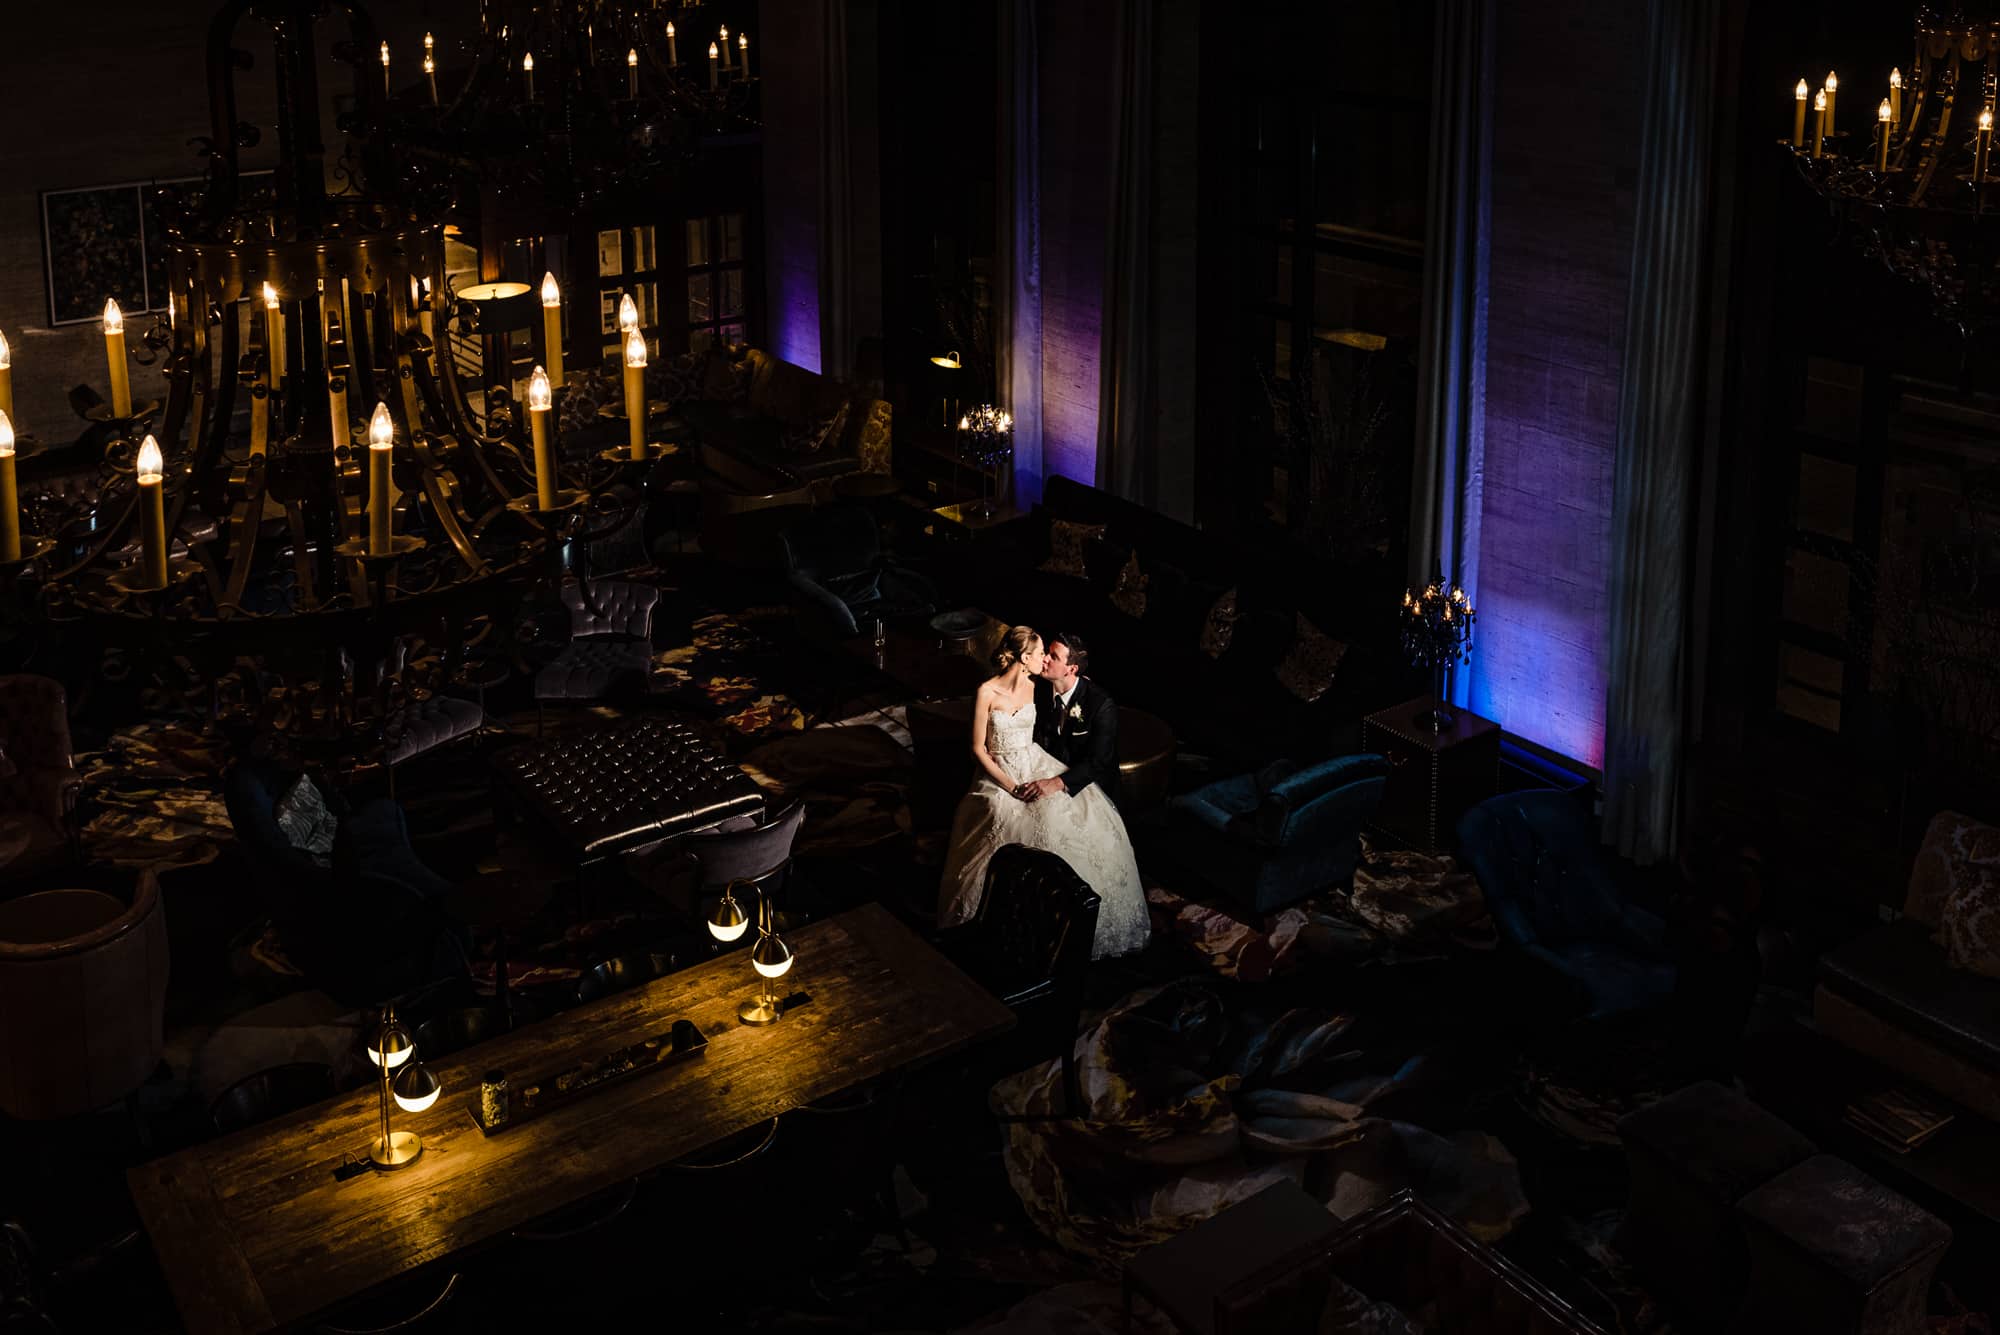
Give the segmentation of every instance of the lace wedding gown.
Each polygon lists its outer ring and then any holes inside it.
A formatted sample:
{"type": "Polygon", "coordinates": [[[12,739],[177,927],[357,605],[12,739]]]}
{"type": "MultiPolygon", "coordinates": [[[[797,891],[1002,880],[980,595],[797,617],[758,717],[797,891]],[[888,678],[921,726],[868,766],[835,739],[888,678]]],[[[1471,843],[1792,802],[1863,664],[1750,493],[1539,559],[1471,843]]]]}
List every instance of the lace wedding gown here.
{"type": "MultiPolygon", "coordinates": [[[[993,853],[1006,844],[1019,843],[1058,854],[1099,895],[1100,905],[1092,949],[1093,958],[1121,955],[1144,947],[1151,931],[1147,903],[1129,837],[1114,802],[1094,783],[1073,796],[1061,790],[1028,803],[1016,798],[982,773],[958,805],[940,891],[939,927],[952,927],[974,918],[983,892],[986,870],[993,853]]],[[[1037,709],[1032,699],[1011,713],[993,708],[988,715],[987,748],[993,759],[1016,783],[1060,775],[1068,768],[1033,741],[1037,709]]]]}

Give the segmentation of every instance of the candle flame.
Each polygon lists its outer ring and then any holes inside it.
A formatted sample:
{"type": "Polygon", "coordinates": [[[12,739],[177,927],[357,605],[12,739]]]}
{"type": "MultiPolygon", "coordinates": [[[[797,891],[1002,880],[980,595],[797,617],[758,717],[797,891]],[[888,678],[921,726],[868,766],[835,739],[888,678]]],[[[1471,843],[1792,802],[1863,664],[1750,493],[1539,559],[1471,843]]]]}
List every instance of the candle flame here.
{"type": "Polygon", "coordinates": [[[561,294],[559,285],[552,271],[546,271],[539,290],[543,307],[558,307],[561,303],[561,294]]]}
{"type": "Polygon", "coordinates": [[[379,55],[381,63],[385,68],[389,67],[391,63],[390,44],[385,40],[380,43],[379,55]]]}
{"type": "Polygon", "coordinates": [[[624,346],[624,364],[628,367],[644,368],[648,363],[648,352],[645,339],[636,327],[627,331],[624,346]]]}
{"type": "Polygon", "coordinates": [[[104,334],[122,334],[124,321],[121,309],[115,299],[108,299],[102,317],[104,334]]]}
{"type": "Polygon", "coordinates": [[[1889,122],[1891,118],[1891,110],[1889,101],[1885,98],[1880,103],[1878,109],[1878,120],[1883,123],[1889,122]]]}
{"type": "Polygon", "coordinates": [[[1825,110],[1826,102],[1825,90],[1821,90],[1814,95],[1814,110],[1822,112],[1825,110]]]}
{"type": "Polygon", "coordinates": [[[424,34],[423,43],[427,56],[434,51],[434,37],[432,33],[428,31],[424,34]]]}
{"type": "Polygon", "coordinates": [[[665,35],[670,38],[677,36],[675,26],[671,20],[666,24],[665,35]]]}
{"type": "Polygon", "coordinates": [[[1979,130],[1984,131],[1991,131],[1994,121],[1993,109],[1989,108],[1982,111],[1979,118],[1979,130]]]}
{"type": "Polygon", "coordinates": [[[719,49],[716,43],[712,41],[709,46],[708,54],[711,60],[719,59],[719,49]]]}
{"type": "Polygon", "coordinates": [[[546,411],[552,407],[552,393],[548,376],[543,366],[535,365],[528,380],[527,403],[530,411],[546,411]]]}
{"type": "Polygon", "coordinates": [[[278,296],[272,284],[265,282],[262,286],[262,297],[267,309],[276,310],[279,305],[278,296]]]}
{"type": "Polygon", "coordinates": [[[157,482],[163,478],[164,470],[164,459],[162,451],[153,435],[149,434],[144,437],[136,459],[136,470],[139,480],[157,482]]]}
{"type": "Polygon", "coordinates": [[[524,54],[522,62],[522,68],[524,72],[530,73],[534,70],[535,66],[533,55],[529,52],[524,54]]]}
{"type": "Polygon", "coordinates": [[[426,54],[423,60],[422,65],[424,72],[428,75],[435,73],[435,66],[434,59],[430,54],[426,54]]]}
{"type": "Polygon", "coordinates": [[[1795,88],[1795,99],[1802,101],[1806,100],[1810,94],[1810,90],[1807,81],[1801,77],[1795,88]]]}
{"type": "Polygon", "coordinates": [[[618,312],[618,322],[621,332],[628,334],[638,327],[639,319],[637,307],[629,292],[621,297],[618,312]]]}
{"type": "Polygon", "coordinates": [[[0,410],[0,457],[12,457],[16,450],[16,438],[14,429],[10,419],[4,410],[0,410]]]}
{"type": "Polygon", "coordinates": [[[1889,83],[1890,87],[1900,89],[1903,85],[1903,80],[1899,68],[1893,68],[1889,77],[1889,83]]]}
{"type": "Polygon", "coordinates": [[[628,50],[627,63],[629,67],[636,68],[639,62],[639,57],[635,47],[628,50]]]}
{"type": "Polygon", "coordinates": [[[385,402],[378,401],[369,421],[368,433],[370,449],[387,450],[392,447],[394,434],[393,420],[385,402]]]}
{"type": "Polygon", "coordinates": [[[1838,80],[1835,72],[1830,70],[1824,85],[1826,91],[1833,93],[1837,92],[1838,86],[1838,80]]]}
{"type": "Polygon", "coordinates": [[[747,33],[739,34],[738,41],[739,50],[747,51],[748,43],[747,33]]]}
{"type": "Polygon", "coordinates": [[[729,33],[726,24],[720,25],[720,41],[726,44],[729,38],[729,33]]]}
{"type": "Polygon", "coordinates": [[[2,331],[0,333],[0,370],[11,369],[11,349],[2,331]]]}

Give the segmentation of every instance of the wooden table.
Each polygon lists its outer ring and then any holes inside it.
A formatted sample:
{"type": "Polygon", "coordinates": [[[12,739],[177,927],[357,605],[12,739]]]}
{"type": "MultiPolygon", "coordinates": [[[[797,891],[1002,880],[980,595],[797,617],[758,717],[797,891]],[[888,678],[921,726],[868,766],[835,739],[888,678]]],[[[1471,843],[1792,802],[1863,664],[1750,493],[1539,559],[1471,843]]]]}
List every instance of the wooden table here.
{"type": "Polygon", "coordinates": [[[1430,697],[1420,697],[1363,718],[1362,748],[1382,753],[1392,767],[1372,825],[1421,849],[1444,849],[1454,843],[1457,820],[1472,805],[1494,795],[1497,780],[1500,734],[1499,725],[1464,709],[1451,709],[1452,723],[1435,731],[1423,717],[1435,703],[1430,697]]]}
{"type": "Polygon", "coordinates": [[[421,1114],[399,1114],[395,1125],[421,1134],[425,1153],[405,1170],[335,1182],[332,1171],[349,1155],[364,1155],[379,1115],[373,1086],[139,1167],[129,1175],[133,1196],[190,1333],[285,1330],[416,1271],[436,1267],[549,1213],[803,1104],[959,1050],[1012,1027],[1012,1013],[879,906],[870,905],[803,928],[788,938],[798,958],[780,990],[810,992],[810,1003],[763,1029],[740,1025],[734,1010],[759,984],[742,950],[455,1054],[433,1067],[445,1087],[438,1104],[421,1114]],[[485,1070],[503,1068],[515,1082],[664,1031],[678,1018],[692,1019],[710,1039],[705,1054],[637,1076],[489,1139],[466,1111],[485,1070]]]}

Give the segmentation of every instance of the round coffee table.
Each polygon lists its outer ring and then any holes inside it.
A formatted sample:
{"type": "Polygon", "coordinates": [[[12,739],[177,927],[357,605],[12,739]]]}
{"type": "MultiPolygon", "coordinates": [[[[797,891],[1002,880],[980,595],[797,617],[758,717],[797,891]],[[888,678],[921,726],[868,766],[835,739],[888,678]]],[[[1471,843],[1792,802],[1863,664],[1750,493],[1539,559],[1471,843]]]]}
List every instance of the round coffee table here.
{"type": "Polygon", "coordinates": [[[1127,817],[1154,811],[1163,806],[1168,794],[1177,742],[1170,726],[1156,715],[1128,706],[1119,706],[1119,766],[1122,806],[1127,817]]]}

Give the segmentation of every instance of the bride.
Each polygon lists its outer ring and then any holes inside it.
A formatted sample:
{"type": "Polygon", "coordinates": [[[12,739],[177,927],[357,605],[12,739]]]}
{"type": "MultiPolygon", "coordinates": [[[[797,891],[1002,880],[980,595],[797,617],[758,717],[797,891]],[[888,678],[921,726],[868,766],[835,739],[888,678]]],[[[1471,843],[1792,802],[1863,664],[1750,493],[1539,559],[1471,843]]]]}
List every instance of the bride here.
{"type": "Polygon", "coordinates": [[[1021,796],[1029,781],[1061,775],[1067,767],[1033,741],[1036,718],[1034,684],[1045,654],[1042,641],[1030,627],[1016,626],[1006,633],[992,659],[996,674],[980,685],[974,700],[971,746],[979,773],[957,809],[940,892],[939,927],[956,926],[975,917],[983,891],[986,868],[995,850],[1016,842],[1058,854],[1099,895],[1100,904],[1092,950],[1093,958],[1121,955],[1144,947],[1150,931],[1147,903],[1130,841],[1114,803],[1095,783],[1072,795],[1060,789],[1045,796],[1021,796]]]}

